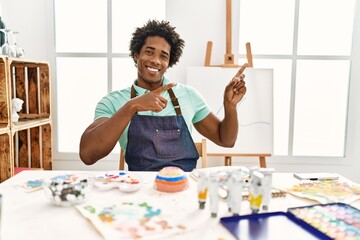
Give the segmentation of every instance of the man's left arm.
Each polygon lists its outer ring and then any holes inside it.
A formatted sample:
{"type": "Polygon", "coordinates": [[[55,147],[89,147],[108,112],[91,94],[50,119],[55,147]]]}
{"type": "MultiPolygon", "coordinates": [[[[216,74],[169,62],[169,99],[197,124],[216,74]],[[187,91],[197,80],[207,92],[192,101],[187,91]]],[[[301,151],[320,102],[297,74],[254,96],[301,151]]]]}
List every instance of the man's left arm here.
{"type": "Polygon", "coordinates": [[[200,134],[201,134],[218,145],[225,147],[233,147],[235,144],[237,138],[238,130],[237,103],[238,104],[244,96],[246,92],[246,88],[244,80],[245,76],[243,73],[248,64],[244,64],[239,70],[226,87],[224,94],[224,119],[221,121],[212,113],[199,122],[194,124],[194,126],[200,134]]]}

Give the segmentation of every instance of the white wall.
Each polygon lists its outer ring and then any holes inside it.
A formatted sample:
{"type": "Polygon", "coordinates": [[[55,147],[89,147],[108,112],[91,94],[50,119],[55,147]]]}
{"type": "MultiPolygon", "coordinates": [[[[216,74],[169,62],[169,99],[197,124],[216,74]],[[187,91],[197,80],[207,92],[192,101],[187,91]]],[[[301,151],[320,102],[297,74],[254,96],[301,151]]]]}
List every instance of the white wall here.
{"type": "Polygon", "coordinates": [[[21,46],[25,51],[25,57],[30,59],[41,60],[45,60],[49,61],[52,55],[52,48],[49,48],[49,43],[53,41],[52,30],[49,25],[48,19],[52,17],[51,13],[48,8],[51,1],[47,0],[0,0],[2,7],[2,18],[5,23],[7,28],[18,31],[19,35],[16,37],[19,46],[21,46]]]}
{"type": "MultiPolygon", "coordinates": [[[[226,8],[226,0],[198,0],[194,1],[190,0],[167,0],[166,17],[176,29],[180,35],[185,41],[185,47],[183,56],[181,60],[174,68],[169,70],[167,76],[176,81],[181,82],[185,82],[186,68],[188,66],[203,66],[205,61],[205,54],[208,40],[213,42],[213,46],[211,58],[211,64],[215,65],[224,63],[224,55],[226,51],[225,47],[226,35],[226,16],[225,12],[226,8]]],[[[233,53],[238,53],[238,48],[234,43],[238,42],[238,35],[233,32],[232,37],[233,44],[232,49],[233,53]]],[[[233,12],[233,29],[239,29],[235,19],[238,19],[238,15],[233,12]]],[[[238,1],[233,1],[233,9],[238,9],[239,5],[238,1]]]]}
{"type": "MultiPolygon", "coordinates": [[[[185,82],[186,66],[200,66],[204,65],[206,45],[207,41],[213,41],[212,64],[222,64],[225,51],[225,0],[167,0],[167,17],[185,40],[186,44],[183,57],[178,65],[168,71],[167,76],[174,81],[185,82]]],[[[360,19],[356,19],[354,46],[355,56],[352,63],[352,77],[350,87],[349,112],[347,140],[347,153],[345,158],[296,158],[272,157],[267,159],[268,165],[280,172],[289,171],[324,171],[337,172],[355,181],[360,183],[360,148],[359,144],[360,138],[360,129],[359,125],[360,111],[358,103],[360,99],[360,68],[355,66],[360,66],[360,19]]],[[[19,31],[18,42],[26,50],[26,58],[49,61],[51,65],[53,78],[55,71],[53,51],[54,47],[53,43],[54,39],[52,25],[52,0],[0,0],[2,7],[3,19],[9,28],[19,31]]],[[[54,169],[96,169],[101,170],[114,169],[118,168],[118,158],[114,157],[110,160],[104,160],[91,167],[86,166],[78,159],[58,159],[54,158],[54,169]]],[[[236,158],[234,163],[249,166],[257,164],[257,159],[236,158]]],[[[219,165],[223,163],[222,158],[209,158],[209,165],[219,165]]],[[[235,44],[237,40],[237,34],[233,32],[233,53],[239,52],[235,44]]],[[[233,9],[237,8],[238,1],[233,1],[233,9]]],[[[358,2],[356,11],[360,14],[360,6],[358,2]]],[[[233,29],[237,29],[237,25],[233,25],[233,29]]],[[[235,12],[233,18],[238,18],[235,12]]]]}

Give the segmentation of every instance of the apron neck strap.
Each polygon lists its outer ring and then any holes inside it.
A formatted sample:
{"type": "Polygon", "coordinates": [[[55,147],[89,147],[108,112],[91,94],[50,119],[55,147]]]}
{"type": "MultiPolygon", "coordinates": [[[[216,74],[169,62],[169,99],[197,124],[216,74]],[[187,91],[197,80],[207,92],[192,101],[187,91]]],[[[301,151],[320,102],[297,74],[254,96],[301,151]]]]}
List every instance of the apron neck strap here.
{"type": "Polygon", "coordinates": [[[135,97],[136,97],[136,92],[134,87],[132,84],[131,91],[131,99],[135,97]]]}
{"type": "Polygon", "coordinates": [[[177,115],[180,116],[178,115],[182,115],[181,109],[177,98],[176,97],[172,89],[173,88],[171,88],[167,90],[169,94],[173,105],[177,115]]]}
{"type": "MultiPolygon", "coordinates": [[[[178,116],[182,114],[180,106],[178,100],[175,95],[172,89],[171,88],[167,90],[170,96],[172,104],[173,104],[175,111],[178,116]]],[[[136,96],[136,92],[134,87],[132,84],[131,91],[131,98],[137,97],[136,96]]]]}

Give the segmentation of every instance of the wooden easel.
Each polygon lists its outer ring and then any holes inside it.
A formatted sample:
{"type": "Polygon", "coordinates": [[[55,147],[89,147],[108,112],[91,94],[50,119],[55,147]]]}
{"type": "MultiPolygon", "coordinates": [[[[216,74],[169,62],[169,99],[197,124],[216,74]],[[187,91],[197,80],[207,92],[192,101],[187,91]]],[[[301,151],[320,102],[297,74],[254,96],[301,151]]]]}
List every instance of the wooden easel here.
{"type": "Polygon", "coordinates": [[[266,157],[270,157],[272,155],[267,153],[261,154],[256,154],[258,153],[250,154],[231,153],[208,153],[207,156],[214,157],[224,157],[224,165],[227,166],[231,166],[232,164],[232,157],[258,157],[259,159],[259,163],[260,167],[265,168],[266,168],[267,164],[266,163],[266,157]]]}
{"type": "MultiPolygon", "coordinates": [[[[205,60],[205,67],[216,67],[233,68],[237,68],[241,66],[234,64],[234,55],[232,52],[232,4],[232,0],[226,0],[226,52],[224,56],[224,64],[218,65],[211,65],[211,54],[213,45],[212,41],[208,41],[207,44],[205,60]]],[[[232,157],[259,157],[259,163],[260,167],[266,168],[266,157],[270,157],[272,155],[268,153],[261,154],[253,153],[255,154],[227,153],[208,153],[207,156],[216,157],[224,157],[224,166],[232,166],[232,157]]],[[[253,62],[252,57],[251,46],[248,41],[246,44],[246,55],[247,59],[248,67],[253,67],[253,62]]]]}
{"type": "MultiPolygon", "coordinates": [[[[211,60],[212,44],[213,45],[212,41],[208,41],[206,51],[205,62],[204,66],[211,67],[221,67],[236,68],[240,67],[239,65],[235,64],[234,63],[234,55],[232,52],[232,6],[231,1],[233,0],[226,0],[226,52],[224,56],[224,64],[218,65],[212,65],[210,64],[211,60]]],[[[248,67],[253,67],[252,55],[251,51],[251,47],[250,42],[246,43],[246,52],[248,64],[248,67]]]]}

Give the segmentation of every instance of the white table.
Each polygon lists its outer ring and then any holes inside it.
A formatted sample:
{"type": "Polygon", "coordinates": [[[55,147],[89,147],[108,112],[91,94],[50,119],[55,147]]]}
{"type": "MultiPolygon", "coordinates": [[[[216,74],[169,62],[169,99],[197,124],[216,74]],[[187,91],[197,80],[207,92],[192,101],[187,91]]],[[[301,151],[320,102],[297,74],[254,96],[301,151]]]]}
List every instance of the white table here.
{"type": "MultiPolygon", "coordinates": [[[[81,215],[75,207],[58,207],[49,203],[44,194],[43,190],[28,193],[14,186],[20,184],[28,180],[41,179],[66,173],[74,173],[74,171],[24,171],[0,184],[0,192],[3,197],[2,207],[1,232],[1,240],[5,240],[34,239],[39,240],[44,239],[48,240],[65,239],[84,239],[88,240],[97,239],[102,239],[102,237],[88,220],[81,215]]],[[[102,202],[105,201],[128,200],[133,201],[150,200],[154,201],[165,210],[176,212],[186,212],[195,215],[203,220],[201,224],[196,229],[183,234],[172,237],[170,239],[205,239],[209,240],[214,239],[235,239],[219,222],[219,217],[230,216],[227,210],[227,206],[225,201],[220,201],[219,212],[217,218],[210,218],[209,203],[204,210],[198,210],[197,193],[197,184],[190,176],[189,179],[190,188],[184,191],[176,193],[164,193],[156,191],[153,187],[153,182],[157,172],[137,172],[143,177],[145,184],[138,192],[128,193],[121,192],[117,189],[113,189],[106,191],[102,191],[95,188],[90,200],[102,202]]],[[[318,202],[295,197],[289,194],[285,197],[281,198],[273,198],[271,202],[269,211],[287,211],[287,208],[315,204],[318,202]]],[[[274,185],[290,186],[299,181],[292,176],[292,173],[274,173],[273,178],[274,185]]],[[[249,214],[250,211],[248,202],[242,202],[241,214],[249,214]]],[[[360,204],[358,200],[353,206],[360,208],[360,204]]],[[[102,173],[94,171],[89,173],[95,175],[102,173]]]]}

